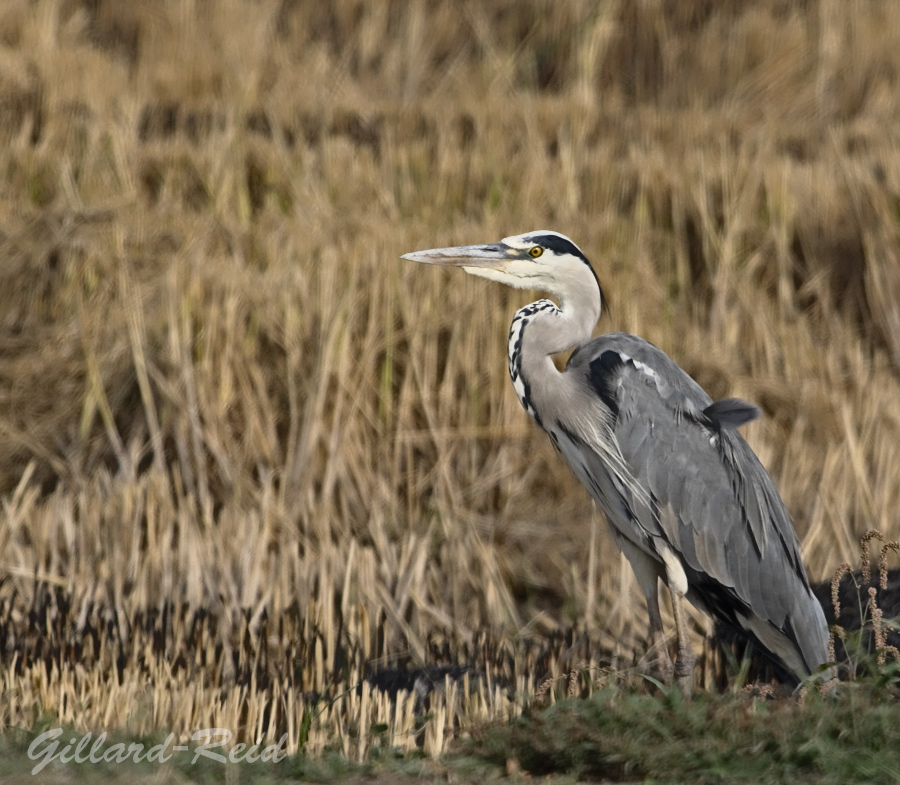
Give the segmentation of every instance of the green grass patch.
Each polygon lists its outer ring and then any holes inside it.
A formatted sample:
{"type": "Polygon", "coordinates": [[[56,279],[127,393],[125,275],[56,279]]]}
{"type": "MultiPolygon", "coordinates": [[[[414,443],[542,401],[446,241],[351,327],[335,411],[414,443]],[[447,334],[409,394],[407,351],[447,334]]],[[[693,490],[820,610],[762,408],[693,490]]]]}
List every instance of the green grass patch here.
{"type": "MultiPolygon", "coordinates": [[[[353,763],[335,752],[312,759],[299,753],[274,762],[220,763],[207,757],[194,758],[194,748],[155,762],[48,763],[39,774],[66,782],[140,782],[164,776],[192,782],[271,782],[306,781],[344,783],[433,782],[486,782],[505,778],[540,777],[542,782],[823,783],[894,783],[900,780],[900,701],[896,681],[883,678],[841,684],[825,696],[812,689],[802,696],[766,698],[746,692],[717,695],[702,692],[686,702],[676,690],[651,696],[620,687],[597,692],[591,699],[567,699],[545,708],[533,708],[509,723],[493,723],[480,727],[435,761],[418,752],[381,751],[362,763],[353,763]]],[[[0,737],[1,775],[27,775],[39,759],[28,751],[45,727],[29,731],[13,730],[0,737]]],[[[120,736],[107,740],[105,750],[117,742],[130,744],[120,736]]],[[[61,742],[82,735],[73,731],[62,734],[61,742]]],[[[147,748],[161,739],[142,740],[147,748]]]]}
{"type": "Polygon", "coordinates": [[[566,700],[542,710],[532,710],[506,726],[483,727],[464,746],[465,755],[539,775],[570,773],[581,779],[615,781],[816,783],[893,782],[900,780],[900,710],[896,687],[877,681],[843,684],[826,696],[811,690],[802,701],[795,697],[767,700],[744,693],[724,695],[700,694],[687,703],[674,691],[663,697],[606,690],[587,700],[566,700]]]}

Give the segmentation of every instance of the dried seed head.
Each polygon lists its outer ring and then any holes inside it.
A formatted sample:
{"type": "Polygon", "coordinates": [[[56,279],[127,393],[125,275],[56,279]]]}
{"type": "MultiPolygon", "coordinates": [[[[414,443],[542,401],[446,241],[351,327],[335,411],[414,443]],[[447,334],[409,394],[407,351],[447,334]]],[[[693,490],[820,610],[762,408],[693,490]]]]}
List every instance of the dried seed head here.
{"type": "Polygon", "coordinates": [[[845,573],[852,573],[852,569],[848,563],[844,562],[838,566],[831,581],[831,600],[836,620],[839,618],[841,609],[839,595],[839,588],[841,579],[845,573]]]}
{"type": "Polygon", "coordinates": [[[900,542],[896,541],[891,541],[884,544],[881,550],[880,573],[880,586],[882,590],[886,590],[887,588],[888,573],[886,560],[887,552],[892,549],[895,553],[900,553],[900,542]]]}
{"type": "Polygon", "coordinates": [[[884,542],[884,536],[878,529],[871,529],[866,531],[860,541],[861,551],[861,566],[863,581],[867,585],[870,581],[870,563],[869,542],[873,539],[877,539],[884,542]]]}
{"type": "Polygon", "coordinates": [[[534,695],[535,698],[541,698],[545,696],[553,685],[554,679],[550,677],[548,677],[540,684],[534,695]]]}

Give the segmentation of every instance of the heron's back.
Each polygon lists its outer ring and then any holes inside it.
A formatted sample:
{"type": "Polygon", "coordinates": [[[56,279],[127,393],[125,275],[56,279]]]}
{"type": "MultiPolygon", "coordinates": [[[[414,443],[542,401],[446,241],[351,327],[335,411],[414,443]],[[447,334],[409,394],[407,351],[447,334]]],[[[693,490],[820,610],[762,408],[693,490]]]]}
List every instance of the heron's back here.
{"type": "Polygon", "coordinates": [[[574,352],[564,373],[587,400],[599,401],[607,413],[594,439],[560,413],[556,422],[544,424],[548,431],[555,428],[568,443],[559,448],[605,513],[616,531],[658,561],[663,545],[673,549],[679,557],[688,580],[688,599],[720,620],[752,636],[769,652],[802,677],[827,660],[827,629],[821,607],[813,596],[786,508],[758,458],[734,427],[747,419],[737,406],[717,406],[701,387],[661,350],[633,335],[614,333],[594,339],[574,352]],[[597,443],[611,438],[622,459],[612,466],[608,460],[609,446],[597,443]]]}

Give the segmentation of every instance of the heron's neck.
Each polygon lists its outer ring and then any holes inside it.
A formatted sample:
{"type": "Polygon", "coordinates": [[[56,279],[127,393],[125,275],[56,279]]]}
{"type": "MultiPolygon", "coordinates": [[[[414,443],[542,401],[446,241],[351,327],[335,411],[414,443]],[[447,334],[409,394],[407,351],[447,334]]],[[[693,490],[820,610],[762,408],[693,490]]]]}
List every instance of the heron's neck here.
{"type": "Polygon", "coordinates": [[[599,289],[593,280],[583,286],[569,290],[559,296],[560,305],[554,314],[542,314],[539,327],[530,331],[534,335],[528,339],[533,340],[535,350],[547,355],[553,355],[579,346],[590,340],[601,313],[601,297],[599,289]]]}
{"type": "Polygon", "coordinates": [[[573,291],[562,297],[559,307],[550,300],[540,300],[524,307],[516,312],[510,329],[508,349],[509,369],[516,393],[527,412],[542,425],[534,403],[546,394],[553,395],[553,388],[561,382],[561,376],[552,359],[553,355],[579,346],[589,341],[600,314],[601,304],[599,289],[586,286],[582,291],[573,291]]]}

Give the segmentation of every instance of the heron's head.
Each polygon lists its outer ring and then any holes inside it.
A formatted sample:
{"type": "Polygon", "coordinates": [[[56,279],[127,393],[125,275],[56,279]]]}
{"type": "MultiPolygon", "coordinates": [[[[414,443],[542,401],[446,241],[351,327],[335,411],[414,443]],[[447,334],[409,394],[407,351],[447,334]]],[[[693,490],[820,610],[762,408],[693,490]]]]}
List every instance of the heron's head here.
{"type": "Polygon", "coordinates": [[[405,254],[402,259],[431,264],[460,267],[468,273],[519,288],[535,289],[553,294],[565,299],[587,286],[596,286],[599,294],[599,284],[592,267],[579,247],[566,236],[549,230],[538,230],[505,238],[500,243],[432,249],[405,254]]]}

